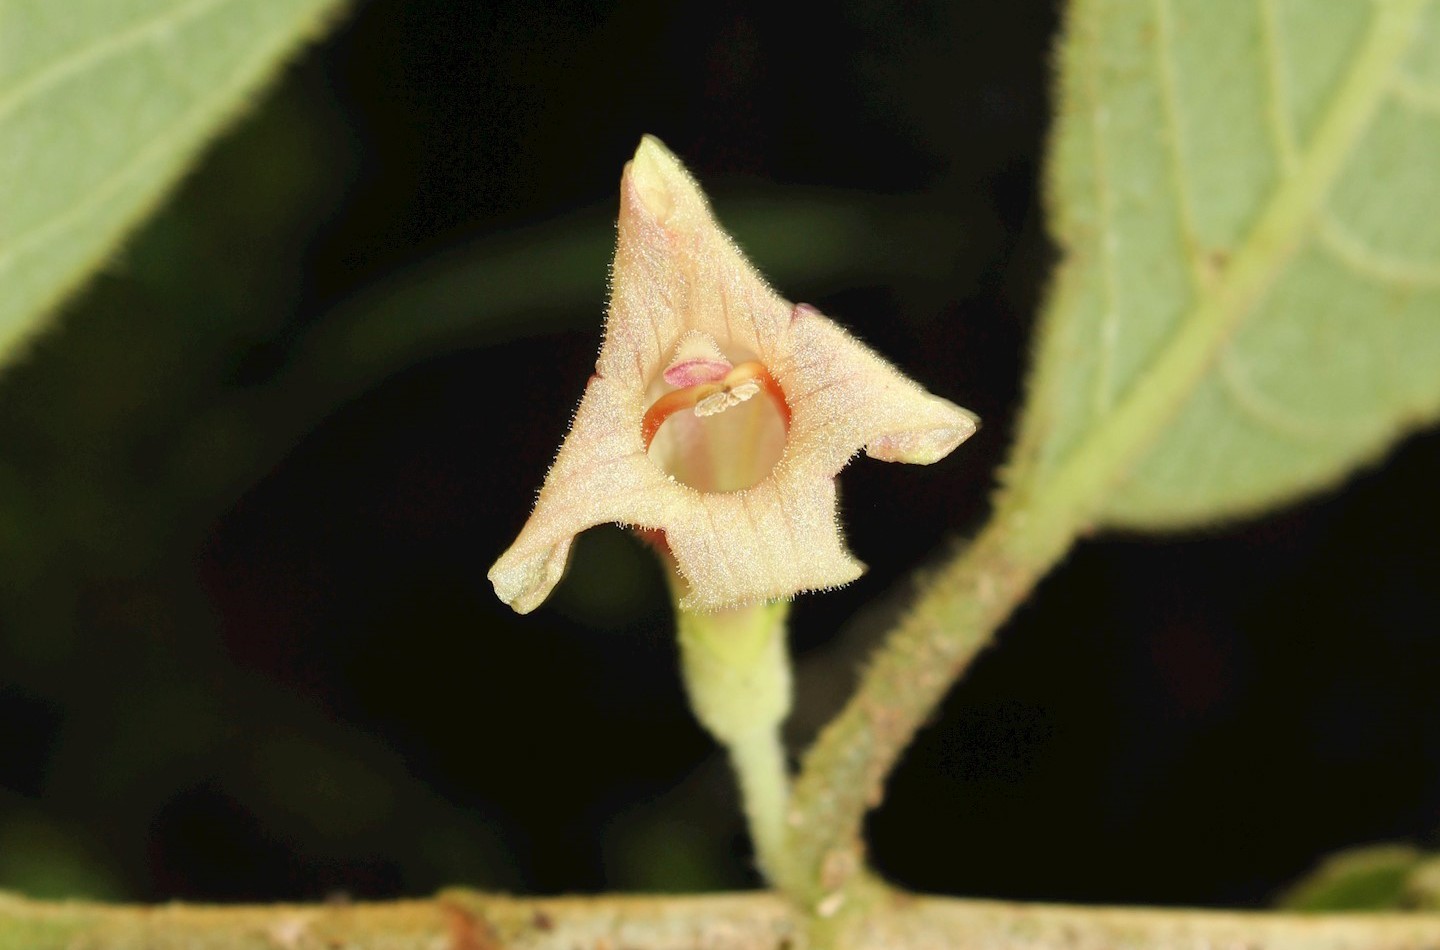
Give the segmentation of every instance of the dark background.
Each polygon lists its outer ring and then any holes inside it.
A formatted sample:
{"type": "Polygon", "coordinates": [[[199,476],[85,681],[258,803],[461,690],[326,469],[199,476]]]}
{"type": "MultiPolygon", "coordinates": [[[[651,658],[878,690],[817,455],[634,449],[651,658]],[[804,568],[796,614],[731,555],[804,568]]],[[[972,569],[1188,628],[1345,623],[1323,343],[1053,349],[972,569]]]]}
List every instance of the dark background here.
{"type": "MultiPolygon", "coordinates": [[[[842,592],[801,598],[792,614],[801,688],[791,739],[799,746],[842,701],[866,652],[909,593],[909,576],[979,527],[1013,424],[1024,354],[1051,261],[1037,195],[1056,11],[1051,4],[843,3],[799,21],[781,4],[548,4],[374,0],[298,60],[0,386],[0,886],[40,895],[247,900],[414,896],[454,883],[527,892],[737,888],[757,883],[725,765],[683,707],[660,574],[641,545],[612,527],[582,538],[568,578],[544,608],[522,619],[496,601],[483,575],[521,525],[595,358],[621,166],[645,131],[658,135],[692,167],[743,244],[786,296],[817,303],[933,390],[980,412],[987,426],[949,461],[925,470],[858,460],[841,480],[848,537],[871,573],[842,592]]],[[[976,665],[902,764],[869,831],[878,868],[902,884],[940,892],[1083,901],[1261,905],[1327,851],[1377,839],[1433,844],[1440,805],[1440,594],[1436,594],[1440,438],[1424,435],[1331,496],[1241,527],[1163,539],[1101,538],[1082,544],[976,665]]]]}

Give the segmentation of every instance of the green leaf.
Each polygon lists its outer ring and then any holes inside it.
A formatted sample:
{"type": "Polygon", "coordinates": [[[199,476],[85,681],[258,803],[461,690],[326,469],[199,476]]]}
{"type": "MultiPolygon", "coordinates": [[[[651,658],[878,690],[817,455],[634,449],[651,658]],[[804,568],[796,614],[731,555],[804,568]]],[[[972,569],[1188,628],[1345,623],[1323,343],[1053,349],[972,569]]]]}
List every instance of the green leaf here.
{"type": "Polygon", "coordinates": [[[0,287],[0,361],[11,359],[16,347],[54,306],[98,266],[124,235],[164,195],[204,144],[301,40],[317,32],[335,0],[0,0],[0,287]]]}
{"type": "Polygon", "coordinates": [[[1337,482],[1409,431],[1440,416],[1440,4],[1420,0],[1075,0],[1060,51],[1060,98],[1048,180],[1054,235],[1066,254],[1044,322],[1011,484],[1020,497],[1060,492],[1092,522],[1134,527],[1182,526],[1252,513],[1337,482]]]}

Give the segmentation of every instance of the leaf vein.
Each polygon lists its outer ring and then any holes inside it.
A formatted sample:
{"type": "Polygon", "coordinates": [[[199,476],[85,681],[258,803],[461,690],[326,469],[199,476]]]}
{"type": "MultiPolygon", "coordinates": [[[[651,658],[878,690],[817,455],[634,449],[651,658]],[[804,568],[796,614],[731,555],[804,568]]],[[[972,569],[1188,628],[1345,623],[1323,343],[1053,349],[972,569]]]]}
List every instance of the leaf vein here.
{"type": "Polygon", "coordinates": [[[1406,260],[1370,246],[1333,213],[1327,209],[1321,212],[1318,223],[1319,246],[1333,259],[1357,275],[1382,284],[1396,284],[1415,289],[1440,289],[1440,262],[1432,261],[1406,260]]]}
{"type": "Polygon", "coordinates": [[[1321,444],[1333,427],[1322,421],[1293,410],[1265,392],[1250,376],[1242,364],[1234,346],[1225,346],[1218,362],[1219,374],[1222,390],[1231,404],[1245,416],[1265,430],[1293,441],[1309,444],[1321,444]]]}
{"type": "Polygon", "coordinates": [[[1288,73],[1288,58],[1280,25],[1279,0],[1261,0],[1261,34],[1263,45],[1263,54],[1267,64],[1266,75],[1267,102],[1274,148],[1279,159],[1282,174],[1287,176],[1293,173],[1299,163],[1299,150],[1292,123],[1293,109],[1288,73]]]}
{"type": "Polygon", "coordinates": [[[143,44],[161,37],[183,24],[233,0],[193,0],[187,4],[172,8],[125,30],[85,44],[67,54],[49,62],[43,67],[11,86],[9,91],[0,96],[0,122],[4,120],[28,102],[67,79],[143,44]]]}
{"type": "Polygon", "coordinates": [[[1166,151],[1179,220],[1181,241],[1187,261],[1191,284],[1197,291],[1205,286],[1208,272],[1201,256],[1193,206],[1188,186],[1189,175],[1185,159],[1186,146],[1173,50],[1174,28],[1170,0],[1153,0],[1153,10],[1157,24],[1157,34],[1154,42],[1155,66],[1159,82],[1161,111],[1165,122],[1166,151]]]}

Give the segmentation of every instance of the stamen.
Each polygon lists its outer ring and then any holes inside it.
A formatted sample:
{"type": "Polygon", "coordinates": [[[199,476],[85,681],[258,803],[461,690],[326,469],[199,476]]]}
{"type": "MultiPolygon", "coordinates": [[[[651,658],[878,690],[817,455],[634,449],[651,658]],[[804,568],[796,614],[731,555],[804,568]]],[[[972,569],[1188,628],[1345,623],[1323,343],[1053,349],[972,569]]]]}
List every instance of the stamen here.
{"type": "Polygon", "coordinates": [[[699,399],[694,406],[694,414],[698,417],[705,417],[720,413],[751,398],[760,391],[760,384],[754,380],[747,380],[732,388],[726,388],[699,399]]]}
{"type": "Polygon", "coordinates": [[[787,430],[790,422],[790,411],[781,387],[759,361],[750,361],[736,366],[721,378],[713,382],[704,382],[674,390],[661,396],[650,406],[642,420],[642,439],[647,451],[660,427],[670,416],[684,409],[692,408],[696,416],[703,417],[717,414],[752,398],[762,390],[771,398],[787,430]]]}

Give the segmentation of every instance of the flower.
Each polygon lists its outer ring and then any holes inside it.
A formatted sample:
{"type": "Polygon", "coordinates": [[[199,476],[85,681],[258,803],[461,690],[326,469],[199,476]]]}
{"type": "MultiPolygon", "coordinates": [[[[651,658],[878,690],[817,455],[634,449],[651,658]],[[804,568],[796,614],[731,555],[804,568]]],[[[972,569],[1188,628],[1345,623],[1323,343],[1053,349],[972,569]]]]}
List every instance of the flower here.
{"type": "Polygon", "coordinates": [[[773,292],[713,218],[708,202],[685,168],[659,141],[646,136],[622,174],[618,237],[603,346],[576,415],[521,533],[488,572],[498,596],[521,614],[537,608],[560,579],[575,534],[609,521],[649,530],[662,538],[686,587],[680,607],[708,612],[848,584],[865,569],[847,550],[837,521],[835,476],[861,448],[874,459],[930,464],[946,456],[978,428],[975,415],[924,390],[811,306],[790,304],[773,292]]]}

